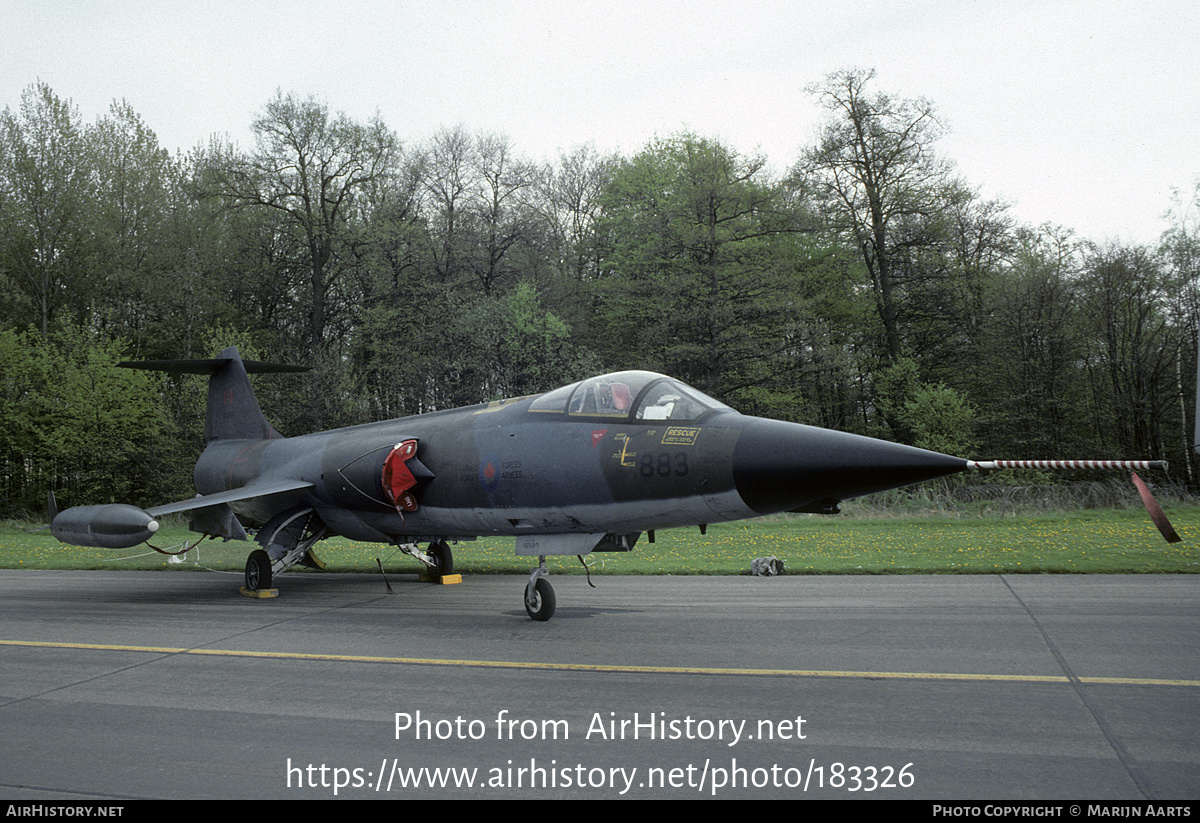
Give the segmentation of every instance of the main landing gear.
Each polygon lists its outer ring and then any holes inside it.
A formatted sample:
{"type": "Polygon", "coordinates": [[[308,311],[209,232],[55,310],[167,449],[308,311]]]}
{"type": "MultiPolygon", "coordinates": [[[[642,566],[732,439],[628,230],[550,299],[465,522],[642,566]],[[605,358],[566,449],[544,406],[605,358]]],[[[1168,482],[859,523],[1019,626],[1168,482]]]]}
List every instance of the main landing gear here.
{"type": "Polygon", "coordinates": [[[554,614],[556,606],[555,593],[549,581],[544,555],[539,555],[539,567],[533,571],[526,586],[524,596],[525,608],[530,618],[536,621],[548,621],[554,614]]]}
{"type": "Polygon", "coordinates": [[[272,581],[276,575],[298,563],[318,568],[323,567],[318,560],[310,554],[311,548],[329,533],[312,508],[301,507],[279,514],[260,529],[256,539],[264,548],[251,551],[245,566],[245,585],[243,593],[252,596],[276,596],[272,581]]]}
{"type": "Polygon", "coordinates": [[[272,562],[268,553],[261,549],[253,551],[249,556],[245,568],[245,582],[246,588],[253,592],[272,588],[272,562]]]}
{"type": "Polygon", "coordinates": [[[429,570],[432,576],[445,576],[453,573],[453,556],[451,548],[444,540],[430,544],[427,554],[433,559],[433,564],[429,570]]]}
{"type": "Polygon", "coordinates": [[[437,540],[429,544],[427,551],[422,552],[417,543],[398,543],[397,545],[400,550],[424,564],[430,577],[444,577],[453,573],[454,564],[452,551],[450,546],[445,540],[437,540]]]}
{"type": "MultiPolygon", "coordinates": [[[[268,531],[267,550],[258,549],[250,553],[245,566],[245,593],[273,596],[272,587],[275,574],[302,560],[314,544],[328,533],[327,529],[312,523],[308,516],[313,512],[309,510],[289,513],[268,531]],[[273,554],[281,554],[277,560],[273,554]]],[[[525,610],[531,619],[541,622],[549,621],[556,611],[556,596],[550,581],[544,555],[538,555],[539,563],[530,576],[524,591],[525,610]]],[[[451,546],[444,540],[436,540],[429,544],[427,551],[422,552],[416,543],[398,544],[401,550],[419,560],[427,567],[430,577],[442,578],[453,574],[454,562],[451,546]]]]}

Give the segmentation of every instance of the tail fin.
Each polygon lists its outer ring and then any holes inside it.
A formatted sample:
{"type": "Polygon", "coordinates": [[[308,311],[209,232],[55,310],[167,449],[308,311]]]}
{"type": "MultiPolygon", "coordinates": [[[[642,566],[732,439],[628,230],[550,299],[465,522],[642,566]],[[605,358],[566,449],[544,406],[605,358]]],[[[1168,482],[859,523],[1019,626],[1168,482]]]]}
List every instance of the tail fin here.
{"type": "Polygon", "coordinates": [[[213,359],[195,360],[136,361],[122,362],[119,366],[174,373],[209,374],[205,436],[205,442],[229,439],[277,439],[281,436],[266,419],[262,412],[249,381],[247,373],[281,373],[307,371],[308,367],[252,361],[242,361],[236,347],[229,347],[213,359]]]}

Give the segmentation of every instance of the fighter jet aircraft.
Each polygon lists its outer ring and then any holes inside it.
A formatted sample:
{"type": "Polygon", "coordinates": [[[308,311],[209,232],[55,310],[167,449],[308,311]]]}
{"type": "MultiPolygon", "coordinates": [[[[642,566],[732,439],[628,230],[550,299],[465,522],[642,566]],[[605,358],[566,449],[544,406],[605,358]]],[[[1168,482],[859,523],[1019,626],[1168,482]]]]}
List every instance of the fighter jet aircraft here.
{"type": "Polygon", "coordinates": [[[213,360],[124,362],[128,367],[209,375],[204,451],[194,469],[196,498],[144,510],[130,505],[78,506],[52,515],[51,532],[61,541],[75,545],[126,548],[151,539],[162,516],[189,511],[192,531],[226,539],[248,540],[246,526],[257,529],[244,574],[248,592],[271,589],[275,575],[309,559],[312,546],[329,535],[397,545],[441,576],[453,572],[451,542],[492,535],[514,536],[517,555],[539,558],[523,593],[526,610],[533,620],[549,620],[556,607],[544,557],[630,550],[644,532],[653,540],[655,530],[745,519],[780,512],[835,513],[843,500],[975,468],[994,466],[876,439],[797,424],[747,416],[670,377],[641,370],[596,376],[543,394],[296,437],[281,437],[262,415],[247,373],[296,371],[302,368],[242,360],[236,348],[228,348],[213,360]]]}

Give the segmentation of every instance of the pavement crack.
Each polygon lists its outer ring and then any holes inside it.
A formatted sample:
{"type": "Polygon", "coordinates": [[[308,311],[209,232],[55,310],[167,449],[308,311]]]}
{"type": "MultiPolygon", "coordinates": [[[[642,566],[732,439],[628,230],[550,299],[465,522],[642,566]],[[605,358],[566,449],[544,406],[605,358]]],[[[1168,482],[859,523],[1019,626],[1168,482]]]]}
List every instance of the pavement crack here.
{"type": "Polygon", "coordinates": [[[1042,636],[1044,642],[1078,697],[1090,714],[1129,776],[1145,799],[1152,800],[1159,799],[1150,782],[1135,759],[1129,752],[1120,738],[1110,726],[1101,710],[1091,698],[1084,684],[1074,672],[1066,659],[1037,617],[1025,602],[1011,586],[1005,575],[999,575],[999,578],[1042,636]]]}

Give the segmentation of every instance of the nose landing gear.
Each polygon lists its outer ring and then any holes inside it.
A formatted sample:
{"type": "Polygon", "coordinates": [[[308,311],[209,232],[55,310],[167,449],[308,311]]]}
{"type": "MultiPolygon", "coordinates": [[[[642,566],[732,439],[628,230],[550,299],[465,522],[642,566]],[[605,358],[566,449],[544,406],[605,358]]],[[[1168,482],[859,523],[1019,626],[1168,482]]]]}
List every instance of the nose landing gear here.
{"type": "Polygon", "coordinates": [[[555,594],[548,578],[548,571],[545,565],[545,555],[539,555],[539,567],[533,571],[525,589],[524,599],[526,612],[534,621],[547,621],[553,616],[556,606],[555,594]]]}

